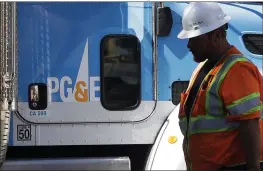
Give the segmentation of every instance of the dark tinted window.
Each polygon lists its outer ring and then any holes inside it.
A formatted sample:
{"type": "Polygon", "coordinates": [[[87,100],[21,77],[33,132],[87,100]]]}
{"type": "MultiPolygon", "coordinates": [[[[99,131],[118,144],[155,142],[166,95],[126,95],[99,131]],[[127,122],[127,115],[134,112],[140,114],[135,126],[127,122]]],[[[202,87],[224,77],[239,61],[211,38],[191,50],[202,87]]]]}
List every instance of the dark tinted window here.
{"type": "Polygon", "coordinates": [[[130,110],[134,109],[139,105],[141,98],[141,69],[140,62],[141,60],[140,43],[137,37],[129,35],[110,35],[103,38],[101,44],[101,102],[104,107],[108,110],[130,110]]]}
{"type": "Polygon", "coordinates": [[[189,82],[190,81],[175,81],[174,83],[173,81],[172,88],[172,100],[173,104],[178,105],[180,103],[181,93],[185,90],[187,89],[189,82]]]}

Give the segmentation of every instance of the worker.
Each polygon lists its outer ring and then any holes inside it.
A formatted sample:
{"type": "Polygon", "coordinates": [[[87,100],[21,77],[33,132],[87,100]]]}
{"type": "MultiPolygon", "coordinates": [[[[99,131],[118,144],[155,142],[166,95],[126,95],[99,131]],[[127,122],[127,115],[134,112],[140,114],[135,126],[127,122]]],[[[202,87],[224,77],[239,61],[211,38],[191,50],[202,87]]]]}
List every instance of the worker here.
{"type": "Polygon", "coordinates": [[[230,44],[227,40],[227,31],[229,22],[232,18],[225,14],[218,3],[210,2],[191,2],[183,12],[182,21],[183,30],[176,36],[180,39],[188,39],[187,46],[193,55],[194,59],[198,64],[191,77],[188,88],[181,93],[181,97],[179,117],[179,122],[180,128],[184,136],[183,148],[188,171],[240,170],[259,171],[262,167],[261,161],[263,161],[262,136],[262,120],[260,119],[262,115],[263,87],[262,75],[256,66],[238,50],[235,46],[230,44]]]}

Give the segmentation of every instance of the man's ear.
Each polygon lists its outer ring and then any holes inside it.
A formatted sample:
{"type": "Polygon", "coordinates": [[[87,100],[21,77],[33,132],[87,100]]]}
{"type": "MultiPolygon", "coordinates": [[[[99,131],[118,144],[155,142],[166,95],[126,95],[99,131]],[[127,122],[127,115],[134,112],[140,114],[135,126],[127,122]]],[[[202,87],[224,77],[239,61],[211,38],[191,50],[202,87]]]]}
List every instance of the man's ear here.
{"type": "Polygon", "coordinates": [[[215,34],[214,38],[216,42],[217,41],[221,39],[222,37],[222,32],[220,30],[216,30],[214,36],[215,34]]]}
{"type": "Polygon", "coordinates": [[[214,31],[209,34],[208,33],[208,38],[211,44],[214,46],[217,44],[218,40],[218,31],[216,30],[214,31]]]}

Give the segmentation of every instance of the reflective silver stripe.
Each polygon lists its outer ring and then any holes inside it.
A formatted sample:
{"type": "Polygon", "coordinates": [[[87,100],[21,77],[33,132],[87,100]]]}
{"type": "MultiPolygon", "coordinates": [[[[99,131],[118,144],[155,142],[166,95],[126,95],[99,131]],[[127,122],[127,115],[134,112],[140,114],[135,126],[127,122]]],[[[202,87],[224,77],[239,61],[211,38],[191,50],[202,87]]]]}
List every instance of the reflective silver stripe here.
{"type": "Polygon", "coordinates": [[[225,119],[227,118],[216,118],[212,119],[202,118],[204,119],[197,120],[191,123],[190,130],[191,130],[191,134],[202,133],[215,132],[219,132],[234,129],[238,127],[239,125],[239,123],[235,122],[229,122],[225,119]]]}
{"type": "Polygon", "coordinates": [[[222,116],[223,112],[223,103],[219,95],[218,90],[220,86],[222,79],[224,79],[225,75],[228,71],[236,62],[241,61],[247,61],[246,58],[241,55],[233,55],[228,58],[215,76],[214,81],[213,81],[211,86],[210,89],[208,89],[206,97],[206,110],[209,115],[216,116],[222,116]]]}
{"type": "MultiPolygon", "coordinates": [[[[205,115],[201,116],[203,117],[192,118],[191,120],[191,124],[189,126],[189,135],[200,133],[219,132],[221,132],[234,129],[238,127],[240,123],[236,122],[228,122],[226,118],[227,117],[219,118],[214,118],[208,117],[205,115]]],[[[187,120],[185,119],[179,122],[180,127],[183,135],[185,135],[187,124],[187,120]]]]}
{"type": "Polygon", "coordinates": [[[243,102],[243,103],[236,105],[230,108],[228,108],[228,111],[230,115],[241,115],[247,112],[251,109],[255,107],[260,106],[261,102],[260,101],[260,97],[258,96],[243,102]]]}
{"type": "MultiPolygon", "coordinates": [[[[236,129],[239,125],[239,123],[237,122],[228,122],[226,117],[218,118],[220,117],[213,117],[206,115],[199,115],[199,117],[191,118],[190,124],[189,127],[189,135],[200,133],[219,132],[236,129]]],[[[185,118],[180,121],[179,122],[182,134],[185,135],[187,127],[187,122],[186,118],[185,118]]],[[[257,106],[255,110],[258,111],[260,110],[261,117],[263,117],[263,104],[260,105],[262,106],[257,106]]]]}

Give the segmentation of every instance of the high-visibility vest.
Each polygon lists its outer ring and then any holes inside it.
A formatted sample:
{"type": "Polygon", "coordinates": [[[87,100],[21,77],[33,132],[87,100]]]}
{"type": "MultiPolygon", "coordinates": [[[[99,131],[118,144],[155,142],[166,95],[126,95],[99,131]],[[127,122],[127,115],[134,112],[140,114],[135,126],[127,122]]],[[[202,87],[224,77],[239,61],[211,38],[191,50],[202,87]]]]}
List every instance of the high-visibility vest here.
{"type": "MultiPolygon", "coordinates": [[[[199,64],[193,73],[187,90],[181,93],[181,97],[179,117],[179,123],[181,131],[185,138],[183,148],[186,162],[188,170],[195,171],[212,171],[224,166],[229,167],[236,165],[245,164],[246,160],[245,159],[242,143],[239,139],[238,130],[239,122],[232,122],[228,120],[228,116],[247,113],[259,117],[260,109],[262,115],[263,87],[257,92],[254,92],[248,95],[234,101],[231,104],[225,105],[220,95],[221,87],[222,83],[225,79],[228,73],[234,65],[241,62],[251,66],[256,67],[234,47],[227,52],[227,53],[206,76],[201,84],[190,113],[189,124],[187,124],[187,119],[184,108],[186,100],[198,73],[206,61],[199,64]],[[201,86],[207,84],[203,90],[201,86]]],[[[263,80],[259,80],[259,86],[263,86],[263,80]]],[[[238,80],[236,80],[236,86],[243,86],[238,84],[238,80]]],[[[263,152],[261,150],[261,160],[263,160],[262,156],[263,152]]],[[[260,75],[260,78],[262,79],[260,72],[255,72],[260,75]]],[[[262,134],[262,120],[261,123],[261,136],[262,134]]]]}

